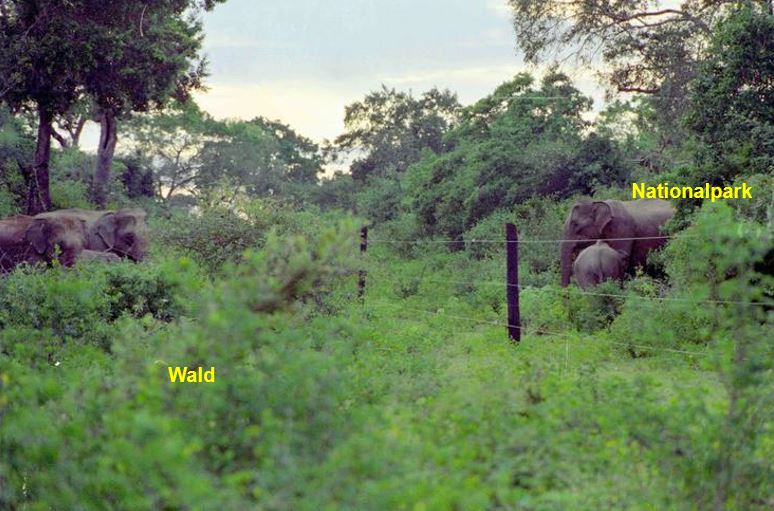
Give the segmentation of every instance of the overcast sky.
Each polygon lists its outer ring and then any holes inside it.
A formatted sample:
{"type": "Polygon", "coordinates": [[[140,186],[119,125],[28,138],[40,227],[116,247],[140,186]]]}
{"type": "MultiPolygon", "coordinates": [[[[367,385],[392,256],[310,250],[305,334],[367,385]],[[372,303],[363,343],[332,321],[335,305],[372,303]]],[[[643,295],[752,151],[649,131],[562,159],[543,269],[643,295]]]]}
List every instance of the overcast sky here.
{"type": "MultiPolygon", "coordinates": [[[[526,68],[517,51],[506,0],[286,0],[279,1],[229,0],[204,17],[205,31],[204,50],[210,61],[209,92],[195,97],[202,107],[217,118],[233,117],[247,119],[260,115],[287,123],[299,132],[318,141],[338,135],[342,131],[344,106],[383,84],[420,93],[434,86],[455,90],[463,103],[470,103],[492,91],[496,86],[526,68]]],[[[602,97],[593,80],[574,72],[580,89],[598,98],[602,97]]]]}
{"type": "MultiPolygon", "coordinates": [[[[344,106],[385,85],[419,94],[434,86],[455,91],[464,104],[469,104],[493,91],[495,87],[521,71],[542,72],[525,65],[517,49],[506,0],[230,0],[204,15],[205,34],[204,51],[210,61],[209,92],[195,96],[202,108],[217,118],[251,119],[259,115],[291,125],[296,131],[318,142],[336,137],[343,129],[344,106]]],[[[565,67],[578,88],[595,99],[595,109],[601,106],[603,93],[590,73],[565,67]]],[[[95,151],[99,137],[99,127],[91,124],[84,134],[83,148],[95,151]]]]}

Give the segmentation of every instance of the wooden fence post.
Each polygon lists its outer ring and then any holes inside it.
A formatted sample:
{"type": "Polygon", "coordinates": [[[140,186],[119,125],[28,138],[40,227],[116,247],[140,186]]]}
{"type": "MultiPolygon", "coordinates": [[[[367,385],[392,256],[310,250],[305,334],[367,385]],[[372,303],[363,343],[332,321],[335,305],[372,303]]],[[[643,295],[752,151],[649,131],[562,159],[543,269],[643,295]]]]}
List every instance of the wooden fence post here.
{"type": "Polygon", "coordinates": [[[508,315],[508,334],[510,339],[515,342],[519,342],[521,337],[521,327],[519,305],[518,250],[518,233],[515,225],[511,223],[506,223],[505,229],[506,233],[506,249],[507,259],[506,282],[506,294],[508,315]]]}
{"type": "MultiPolygon", "coordinates": [[[[358,273],[358,299],[364,300],[365,289],[366,283],[366,279],[367,271],[361,269],[358,273]]],[[[360,233],[360,248],[361,256],[365,254],[367,250],[368,242],[368,230],[367,226],[362,226],[360,233]]]]}

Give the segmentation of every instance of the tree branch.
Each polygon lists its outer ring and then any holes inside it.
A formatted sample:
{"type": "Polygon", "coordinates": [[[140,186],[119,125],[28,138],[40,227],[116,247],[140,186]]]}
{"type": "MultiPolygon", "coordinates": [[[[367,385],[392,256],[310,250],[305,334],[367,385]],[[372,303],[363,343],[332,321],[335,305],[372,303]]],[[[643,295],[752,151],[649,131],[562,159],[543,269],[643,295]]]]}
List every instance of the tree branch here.
{"type": "Polygon", "coordinates": [[[658,11],[641,12],[623,16],[611,14],[612,19],[619,24],[635,20],[641,20],[641,18],[662,16],[672,14],[679,16],[693,23],[703,31],[706,33],[710,33],[711,31],[709,27],[704,21],[689,13],[678,9],[663,9],[658,11]]]}
{"type": "Polygon", "coordinates": [[[70,146],[66,139],[59,133],[54,128],[52,125],[51,131],[51,135],[60,145],[64,150],[70,146]]]}

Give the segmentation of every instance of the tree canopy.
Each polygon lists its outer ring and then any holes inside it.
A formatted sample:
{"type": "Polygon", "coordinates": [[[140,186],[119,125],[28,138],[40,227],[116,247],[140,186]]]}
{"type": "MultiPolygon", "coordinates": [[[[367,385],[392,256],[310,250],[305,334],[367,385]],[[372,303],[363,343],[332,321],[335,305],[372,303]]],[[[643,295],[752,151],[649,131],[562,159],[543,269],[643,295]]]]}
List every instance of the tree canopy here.
{"type": "Polygon", "coordinates": [[[335,139],[329,151],[340,157],[350,154],[354,159],[350,168],[353,178],[362,181],[371,176],[383,176],[393,171],[402,172],[411,164],[419,159],[423,149],[429,149],[436,152],[443,150],[443,135],[456,124],[461,107],[455,94],[447,90],[432,89],[415,98],[411,93],[399,91],[382,86],[380,90],[368,94],[363,100],[352,103],[346,107],[344,120],[346,132],[335,139]]]}

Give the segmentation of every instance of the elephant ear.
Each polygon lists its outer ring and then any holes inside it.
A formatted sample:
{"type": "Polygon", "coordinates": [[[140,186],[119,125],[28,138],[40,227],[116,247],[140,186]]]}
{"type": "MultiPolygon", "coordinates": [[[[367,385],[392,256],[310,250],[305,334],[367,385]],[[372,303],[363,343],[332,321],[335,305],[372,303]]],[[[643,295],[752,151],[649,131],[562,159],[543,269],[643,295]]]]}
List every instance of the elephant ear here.
{"type": "Polygon", "coordinates": [[[594,217],[594,222],[598,229],[598,232],[602,235],[612,220],[613,218],[613,212],[611,207],[607,202],[601,201],[595,201],[592,205],[592,209],[594,217]]]}
{"type": "Polygon", "coordinates": [[[50,234],[46,220],[37,219],[28,228],[25,235],[25,239],[30,243],[35,251],[41,255],[46,253],[49,247],[48,235],[50,234]]]}
{"type": "Polygon", "coordinates": [[[96,223],[95,229],[97,237],[105,244],[105,249],[112,249],[115,244],[115,235],[117,227],[117,221],[114,213],[108,213],[99,218],[99,219],[96,223]]]}

